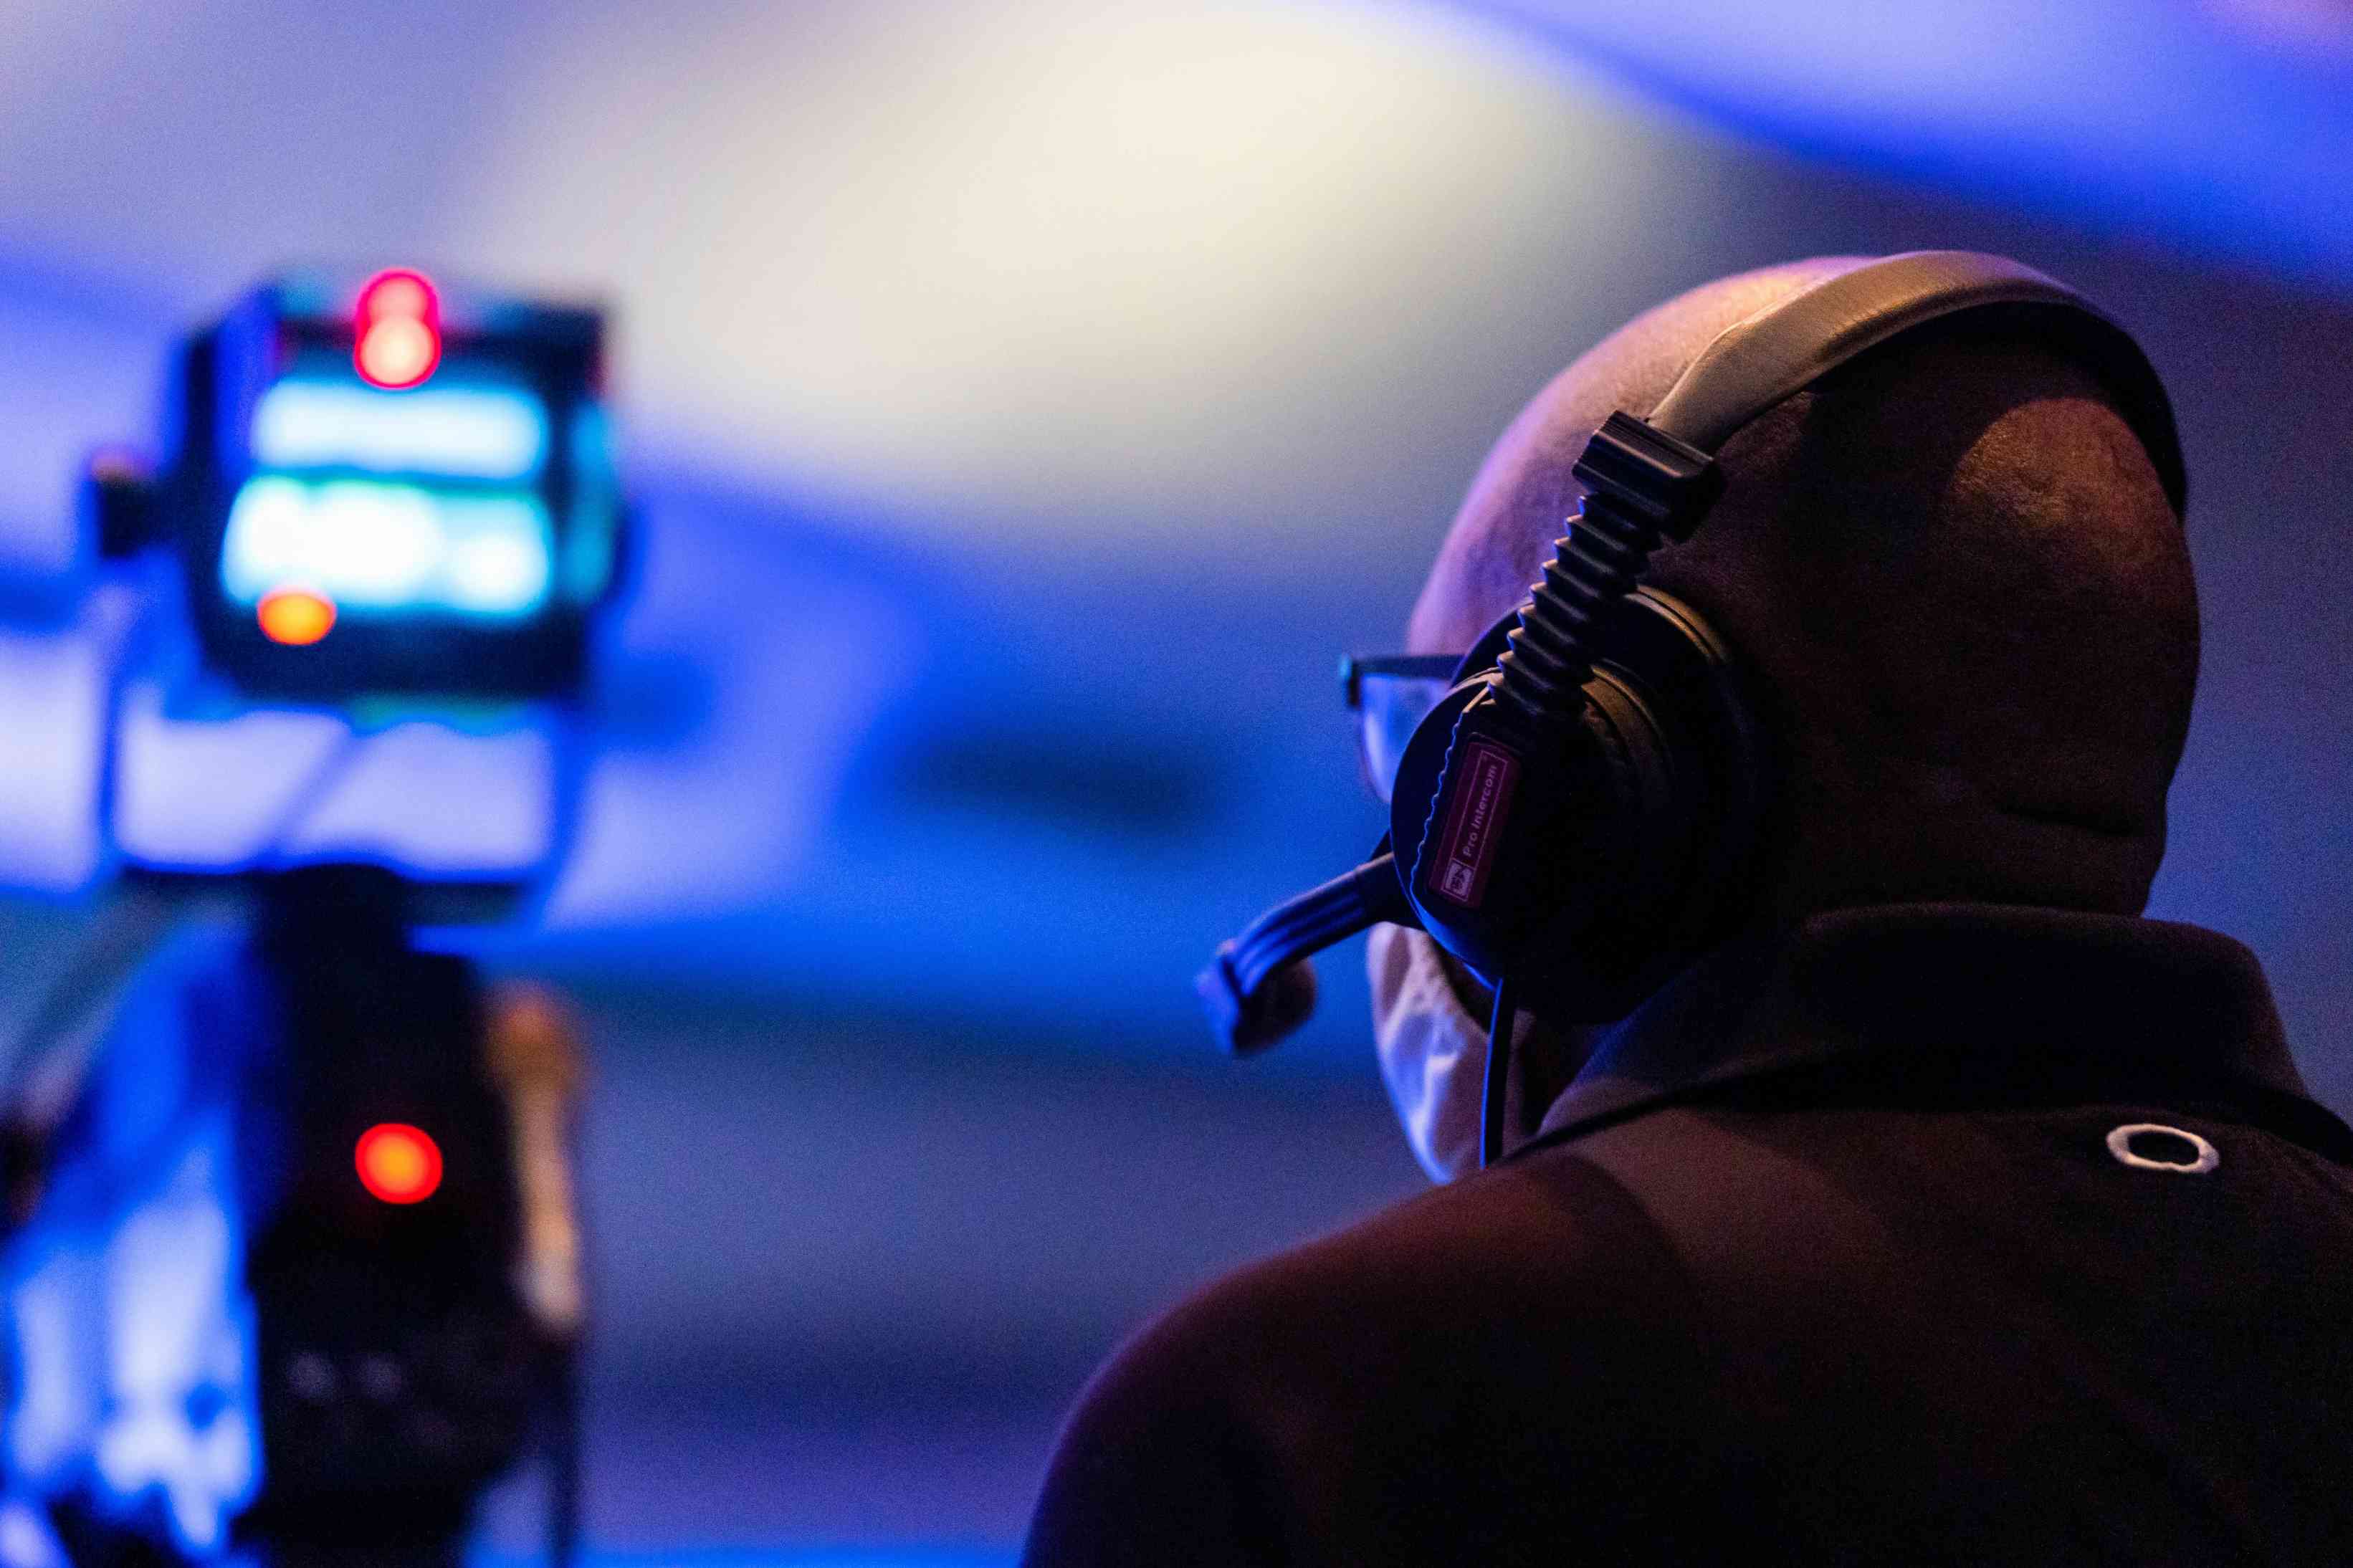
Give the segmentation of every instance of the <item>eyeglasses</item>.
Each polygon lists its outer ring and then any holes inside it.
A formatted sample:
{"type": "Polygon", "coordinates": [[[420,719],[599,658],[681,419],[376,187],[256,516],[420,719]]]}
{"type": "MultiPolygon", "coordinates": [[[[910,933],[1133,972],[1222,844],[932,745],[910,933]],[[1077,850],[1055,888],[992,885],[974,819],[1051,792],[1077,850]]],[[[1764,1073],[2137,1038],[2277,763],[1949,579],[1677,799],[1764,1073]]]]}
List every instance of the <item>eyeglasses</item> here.
{"type": "Polygon", "coordinates": [[[1344,658],[1340,670],[1346,704],[1356,717],[1360,770],[1367,788],[1384,805],[1390,803],[1395,777],[1406,746],[1418,726],[1449,689],[1463,660],[1462,656],[1403,654],[1344,658]]]}

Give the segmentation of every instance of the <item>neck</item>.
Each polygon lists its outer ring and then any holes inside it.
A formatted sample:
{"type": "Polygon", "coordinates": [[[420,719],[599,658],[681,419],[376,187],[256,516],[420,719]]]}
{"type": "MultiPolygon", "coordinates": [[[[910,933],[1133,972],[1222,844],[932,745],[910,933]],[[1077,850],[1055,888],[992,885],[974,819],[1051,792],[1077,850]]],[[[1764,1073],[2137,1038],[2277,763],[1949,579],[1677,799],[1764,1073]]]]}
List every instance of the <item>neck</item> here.
{"type": "Polygon", "coordinates": [[[1787,836],[1763,891],[1762,907],[1769,923],[1787,928],[1820,911],[1869,905],[1925,902],[2025,906],[2118,915],[2140,914],[2164,847],[2162,817],[2152,829],[2083,816],[1987,806],[1928,806],[1891,813],[1883,805],[1839,812],[1811,812],[1787,836]]]}
{"type": "Polygon", "coordinates": [[[1827,911],[1778,932],[1758,929],[1710,952],[1619,1023],[1598,1031],[1584,1068],[1542,1119],[1546,1132],[1725,1076],[1805,1065],[1829,1053],[1879,1061],[1885,1071],[1905,1077],[1953,1073],[1963,1082],[1995,1057],[2015,1058],[2027,1077],[2107,1076],[2144,1068],[2242,1073],[2282,1093],[2303,1093],[2255,960],[2229,938],[2165,922],[2051,909],[1951,902],[1827,911]]]}

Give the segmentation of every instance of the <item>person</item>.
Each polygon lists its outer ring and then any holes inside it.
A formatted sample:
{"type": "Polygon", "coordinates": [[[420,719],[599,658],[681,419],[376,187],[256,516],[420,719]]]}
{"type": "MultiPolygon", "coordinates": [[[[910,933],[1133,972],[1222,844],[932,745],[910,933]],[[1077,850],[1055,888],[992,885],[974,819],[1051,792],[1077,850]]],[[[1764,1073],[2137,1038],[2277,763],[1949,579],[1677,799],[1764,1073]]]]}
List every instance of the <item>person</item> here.
{"type": "MultiPolygon", "coordinates": [[[[1729,483],[1704,529],[1654,556],[1647,582],[1699,609],[1738,654],[1779,747],[1780,804],[1731,934],[1682,964],[1625,1016],[1599,1026],[1535,1016],[1518,1035],[1509,1157],[1476,1170],[1487,992],[1420,931],[1379,927],[1369,955],[1382,1067],[1418,1153],[1444,1184],[1338,1234],[1241,1270],[1185,1302],[1126,1345],[1085,1392],[1050,1461],[1023,1553],[1029,1568],[1168,1564],[2353,1563],[2353,1132],[2306,1095],[2253,956],[2226,936],[2140,917],[2165,846],[2166,796],[2187,732],[2197,666],[2198,609],[2181,517],[2114,391],[2077,357],[2024,330],[1960,318],[1877,348],[1740,428],[1718,454],[1729,483]]],[[[1731,277],[1659,306],[1579,358],[1519,416],[1478,474],[1410,619],[1415,649],[1460,656],[1521,600],[1581,492],[1571,465],[1609,414],[1646,414],[1720,331],[1861,262],[1834,257],[1731,277]]]]}

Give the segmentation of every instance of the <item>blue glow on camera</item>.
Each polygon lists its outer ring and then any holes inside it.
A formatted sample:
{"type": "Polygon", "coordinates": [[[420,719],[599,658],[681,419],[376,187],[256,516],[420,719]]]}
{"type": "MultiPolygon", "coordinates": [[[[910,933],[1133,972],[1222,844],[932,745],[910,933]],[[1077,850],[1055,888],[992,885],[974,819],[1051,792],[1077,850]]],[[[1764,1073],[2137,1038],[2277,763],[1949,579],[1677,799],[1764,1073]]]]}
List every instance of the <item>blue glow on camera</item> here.
{"type": "MultiPolygon", "coordinates": [[[[38,1493],[79,1492],[111,1525],[155,1514],[182,1556],[210,1556],[226,1542],[231,1519],[252,1498],[259,1479],[259,1414],[251,1381],[255,1325],[242,1283],[244,1244],[234,1196],[234,1117],[215,1106],[151,1127],[140,1168],[121,1171],[85,1160],[58,1172],[59,1190],[37,1229],[16,1241],[8,1258],[4,1331],[16,1382],[5,1421],[8,1469],[38,1493]]],[[[144,1110],[174,1118],[181,1107],[128,1104],[101,1091],[107,1126],[76,1129],[89,1134],[120,1133],[144,1110]]],[[[153,1070],[156,1060],[138,1052],[138,1067],[153,1070]]],[[[119,1032],[109,1044],[128,1050],[119,1032]]]]}
{"type": "Polygon", "coordinates": [[[459,490],[366,479],[311,479],[266,471],[246,480],[232,503],[221,555],[220,587],[233,602],[251,605],[274,590],[298,588],[327,596],[342,614],[440,613],[477,619],[520,619],[538,611],[548,600],[554,571],[554,532],[544,503],[533,492],[515,490],[459,490]]]}
{"type": "Polygon", "coordinates": [[[523,480],[537,473],[549,446],[549,418],[538,400],[520,391],[487,386],[444,385],[389,394],[348,382],[290,379],[269,387],[255,407],[250,440],[252,455],[259,467],[280,468],[349,468],[384,474],[425,474],[488,480],[523,480]]]}

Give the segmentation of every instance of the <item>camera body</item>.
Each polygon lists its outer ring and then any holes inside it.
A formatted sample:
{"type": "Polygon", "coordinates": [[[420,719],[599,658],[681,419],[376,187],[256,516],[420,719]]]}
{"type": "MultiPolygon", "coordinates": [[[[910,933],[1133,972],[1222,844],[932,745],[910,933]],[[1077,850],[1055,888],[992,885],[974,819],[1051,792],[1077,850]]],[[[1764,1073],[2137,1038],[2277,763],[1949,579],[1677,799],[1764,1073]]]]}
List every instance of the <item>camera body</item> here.
{"type": "Polygon", "coordinates": [[[479,1494],[564,1416],[581,1309],[575,1225],[564,1182],[548,1190],[545,1112],[564,1115],[576,1067],[540,1002],[500,997],[463,958],[418,950],[408,938],[401,879],[382,868],[313,865],[259,881],[248,925],[186,931],[142,969],[115,1013],[29,1184],[35,1201],[5,1251],[8,1467],[72,1561],[207,1561],[233,1548],[265,1564],[323,1561],[364,1549],[375,1562],[429,1568],[454,1562],[479,1494]]]}
{"type": "Polygon", "coordinates": [[[257,288],[178,347],[171,366],[160,464],[94,459],[83,488],[87,528],[145,590],[108,689],[99,819],[117,875],[83,958],[65,966],[16,1056],[0,1124],[8,1216],[0,1242],[0,1346],[6,1350],[6,1504],[69,1563],[245,1561],[277,1567],[455,1568],[480,1494],[537,1443],[548,1455],[552,1555],[569,1552],[578,1485],[573,1370],[585,1309],[570,1134],[579,1065],[564,1011],[548,997],[496,986],[419,929],[513,918],[562,867],[584,770],[579,711],[595,626],[622,587],[628,525],[606,407],[600,313],[436,284],[405,270],[289,276],[257,288]],[[480,818],[508,825],[485,855],[420,832],[480,818]]]}

